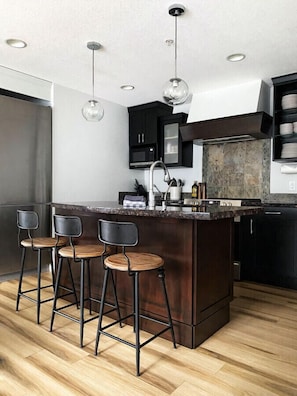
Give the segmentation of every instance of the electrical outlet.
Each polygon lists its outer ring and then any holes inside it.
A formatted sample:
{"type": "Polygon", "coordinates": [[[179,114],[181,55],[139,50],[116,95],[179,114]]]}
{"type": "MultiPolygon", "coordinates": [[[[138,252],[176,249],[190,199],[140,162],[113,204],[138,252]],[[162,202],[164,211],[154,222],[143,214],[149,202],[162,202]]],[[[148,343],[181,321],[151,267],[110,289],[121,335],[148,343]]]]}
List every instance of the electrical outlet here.
{"type": "Polygon", "coordinates": [[[295,191],[296,189],[296,182],[294,181],[289,181],[289,191],[295,191]]]}

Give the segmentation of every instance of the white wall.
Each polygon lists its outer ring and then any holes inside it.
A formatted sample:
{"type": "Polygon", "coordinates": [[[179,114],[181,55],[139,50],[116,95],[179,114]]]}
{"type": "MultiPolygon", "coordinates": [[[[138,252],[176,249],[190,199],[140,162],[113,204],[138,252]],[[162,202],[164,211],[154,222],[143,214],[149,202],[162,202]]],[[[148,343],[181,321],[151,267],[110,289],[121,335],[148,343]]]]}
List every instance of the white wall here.
{"type": "Polygon", "coordinates": [[[128,152],[129,148],[128,129],[128,115],[127,108],[110,102],[99,99],[104,107],[105,114],[103,119],[99,122],[89,122],[84,119],[81,113],[81,108],[90,97],[82,93],[54,84],[53,131],[53,201],[58,202],[88,201],[95,200],[107,200],[118,201],[118,191],[133,191],[135,177],[142,183],[143,172],[130,170],[128,165],[129,159],[128,152]]]}
{"type": "Polygon", "coordinates": [[[39,79],[33,76],[15,71],[11,69],[0,66],[0,88],[4,89],[30,96],[46,100],[51,101],[51,95],[52,83],[43,79],[39,79]]]}
{"type": "Polygon", "coordinates": [[[0,88],[30,96],[51,101],[53,105],[53,201],[108,200],[118,201],[118,191],[133,191],[135,178],[141,183],[143,182],[143,172],[129,169],[128,164],[129,160],[128,151],[128,113],[126,108],[106,101],[101,100],[105,110],[105,115],[102,121],[95,123],[85,121],[81,113],[81,107],[90,97],[80,92],[56,85],[48,81],[41,79],[0,66],[0,88]]]}
{"type": "Polygon", "coordinates": [[[270,176],[270,193],[275,194],[297,194],[297,164],[284,164],[272,161],[271,163],[270,176]],[[282,168],[286,168],[285,172],[294,172],[292,173],[282,173],[282,168]]]}
{"type": "MultiPolygon", "coordinates": [[[[53,199],[57,201],[92,200],[117,200],[118,191],[133,191],[135,178],[148,187],[148,171],[137,171],[128,169],[128,116],[126,108],[102,100],[105,110],[105,117],[100,123],[87,123],[81,115],[81,106],[90,98],[82,93],[56,85],[53,90],[51,82],[44,80],[0,66],[0,88],[51,101],[54,90],[53,127],[53,199]]],[[[297,190],[297,174],[285,174],[281,173],[282,164],[271,161],[270,188],[271,193],[296,194],[297,190]],[[291,181],[295,182],[296,190],[290,190],[291,181]]],[[[171,176],[185,181],[184,192],[190,192],[193,180],[202,181],[202,147],[194,145],[193,168],[174,168],[170,170],[171,176]]],[[[163,173],[162,169],[155,169],[154,182],[164,192],[167,186],[163,180],[163,173]]],[[[173,113],[189,111],[189,104],[175,107],[173,113]]],[[[193,122],[199,119],[190,113],[187,122],[193,122]]],[[[217,91],[212,91],[211,95],[215,96],[217,91]]],[[[271,105],[272,103],[272,89],[271,87],[271,105]]]]}

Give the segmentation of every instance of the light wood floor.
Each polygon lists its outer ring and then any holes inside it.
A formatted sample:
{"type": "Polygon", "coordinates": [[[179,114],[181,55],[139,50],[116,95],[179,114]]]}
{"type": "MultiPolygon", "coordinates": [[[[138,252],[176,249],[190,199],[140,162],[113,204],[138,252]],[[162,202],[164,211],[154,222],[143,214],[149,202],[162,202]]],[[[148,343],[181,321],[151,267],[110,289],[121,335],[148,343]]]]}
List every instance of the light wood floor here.
{"type": "MultiPolygon", "coordinates": [[[[135,377],[135,357],[133,349],[103,336],[100,345],[100,355],[94,357],[94,343],[97,320],[86,325],[85,336],[85,346],[82,350],[78,345],[79,335],[78,324],[57,316],[53,333],[48,332],[51,307],[51,303],[47,303],[42,306],[40,326],[35,323],[35,308],[31,302],[21,299],[20,312],[15,313],[16,279],[0,283],[0,395],[49,395],[53,396],[62,395],[160,395],[187,396],[198,395],[297,395],[297,292],[246,283],[235,283],[235,297],[231,307],[231,322],[195,350],[191,350],[181,346],[174,350],[170,342],[159,338],[142,349],[141,356],[141,377],[135,377]]],[[[131,333],[131,328],[126,326],[115,331],[131,333]]],[[[25,279],[28,284],[33,284],[34,278],[30,276],[25,279]]]]}

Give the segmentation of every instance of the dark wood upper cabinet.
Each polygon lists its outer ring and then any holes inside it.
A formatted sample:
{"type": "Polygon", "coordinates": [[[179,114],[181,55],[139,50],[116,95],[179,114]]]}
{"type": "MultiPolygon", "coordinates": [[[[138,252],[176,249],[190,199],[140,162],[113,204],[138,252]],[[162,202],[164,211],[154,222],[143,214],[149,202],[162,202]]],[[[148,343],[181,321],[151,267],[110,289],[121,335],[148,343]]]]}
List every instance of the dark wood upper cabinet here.
{"type": "Polygon", "coordinates": [[[149,103],[145,104],[131,107],[128,108],[129,116],[129,142],[130,146],[157,144],[159,136],[159,117],[164,115],[168,115],[172,113],[172,107],[160,102],[156,101],[149,103]]]}
{"type": "Polygon", "coordinates": [[[172,114],[172,107],[160,102],[156,101],[128,108],[129,116],[129,146],[130,168],[148,168],[153,161],[161,159],[167,166],[184,166],[191,167],[193,155],[193,142],[182,142],[181,136],[179,128],[181,124],[185,123],[188,115],[184,113],[172,114]]]}
{"type": "Polygon", "coordinates": [[[183,113],[178,113],[167,116],[160,117],[161,144],[160,146],[161,148],[162,158],[167,167],[173,167],[183,166],[188,167],[192,167],[193,163],[193,142],[183,142],[181,138],[180,129],[180,125],[185,124],[187,120],[187,114],[183,113]]]}

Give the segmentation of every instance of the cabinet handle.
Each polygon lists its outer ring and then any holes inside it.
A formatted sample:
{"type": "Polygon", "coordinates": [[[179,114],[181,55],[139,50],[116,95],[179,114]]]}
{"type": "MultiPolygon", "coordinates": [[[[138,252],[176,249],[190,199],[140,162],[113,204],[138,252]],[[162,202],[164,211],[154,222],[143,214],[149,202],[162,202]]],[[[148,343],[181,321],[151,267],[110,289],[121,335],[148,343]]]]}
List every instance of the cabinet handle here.
{"type": "Polygon", "coordinates": [[[141,143],[141,135],[139,132],[137,135],[137,143],[141,143]]]}
{"type": "Polygon", "coordinates": [[[145,141],[145,136],[143,132],[142,134],[142,143],[146,142],[145,141]]]}
{"type": "Polygon", "coordinates": [[[250,235],[253,235],[253,219],[250,219],[250,235]]]}
{"type": "Polygon", "coordinates": [[[265,213],[264,211],[265,215],[280,215],[283,213],[279,211],[265,211],[265,213]]]}

